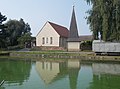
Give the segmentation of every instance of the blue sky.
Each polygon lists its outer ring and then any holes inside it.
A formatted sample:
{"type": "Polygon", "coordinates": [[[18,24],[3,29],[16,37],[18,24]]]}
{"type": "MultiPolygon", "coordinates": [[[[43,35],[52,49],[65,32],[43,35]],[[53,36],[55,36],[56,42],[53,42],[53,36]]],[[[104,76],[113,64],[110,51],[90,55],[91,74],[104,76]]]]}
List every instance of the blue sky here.
{"type": "Polygon", "coordinates": [[[36,36],[39,31],[43,26],[46,22],[46,21],[50,21],[63,26],[67,27],[69,29],[70,22],[72,13],[72,8],[74,1],[75,1],[75,10],[77,21],[78,28],[79,32],[79,35],[90,35],[91,33],[88,25],[87,24],[86,20],[83,18],[87,16],[87,14],[85,12],[90,9],[90,7],[85,1],[85,0],[0,0],[0,12],[4,15],[6,15],[8,21],[10,19],[15,19],[20,20],[18,19],[23,18],[26,23],[27,21],[30,25],[32,30],[31,31],[33,36],[36,36]]]}

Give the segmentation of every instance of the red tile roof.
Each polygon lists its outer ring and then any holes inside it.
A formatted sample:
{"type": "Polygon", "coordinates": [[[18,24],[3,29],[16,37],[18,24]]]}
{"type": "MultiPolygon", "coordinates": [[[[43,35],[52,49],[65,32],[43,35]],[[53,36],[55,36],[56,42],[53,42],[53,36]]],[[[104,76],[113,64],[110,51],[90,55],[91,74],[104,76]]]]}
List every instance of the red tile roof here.
{"type": "Polygon", "coordinates": [[[61,37],[68,37],[69,35],[69,30],[65,27],[61,26],[51,22],[49,22],[50,24],[61,37]]]}

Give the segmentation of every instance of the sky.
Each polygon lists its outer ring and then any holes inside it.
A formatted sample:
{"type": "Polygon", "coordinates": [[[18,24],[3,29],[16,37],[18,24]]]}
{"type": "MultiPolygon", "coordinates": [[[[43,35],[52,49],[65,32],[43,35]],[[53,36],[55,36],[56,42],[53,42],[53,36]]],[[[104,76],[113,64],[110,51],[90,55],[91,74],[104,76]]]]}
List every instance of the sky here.
{"type": "Polygon", "coordinates": [[[89,15],[85,12],[91,8],[91,6],[87,5],[86,1],[84,0],[0,0],[0,13],[1,11],[2,15],[6,15],[7,19],[7,22],[9,19],[13,19],[20,20],[18,19],[23,18],[25,22],[29,24],[31,28],[32,36],[36,36],[37,34],[41,29],[47,21],[49,21],[63,26],[68,28],[69,30],[71,18],[72,13],[73,5],[75,5],[75,11],[77,22],[77,24],[79,35],[91,35],[92,33],[90,31],[88,23],[87,25],[87,20],[84,18],[89,15]]]}

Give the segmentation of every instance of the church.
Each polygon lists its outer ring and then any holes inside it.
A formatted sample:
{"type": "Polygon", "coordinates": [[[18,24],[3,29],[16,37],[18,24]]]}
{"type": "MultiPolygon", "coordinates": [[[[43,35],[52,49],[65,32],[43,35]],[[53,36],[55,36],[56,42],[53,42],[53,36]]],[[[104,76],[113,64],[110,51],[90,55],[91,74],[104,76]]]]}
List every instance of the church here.
{"type": "Polygon", "coordinates": [[[69,30],[65,27],[52,22],[47,21],[40,31],[38,33],[36,37],[36,46],[43,48],[45,48],[45,47],[49,50],[65,49],[67,49],[69,51],[78,51],[82,50],[80,48],[80,44],[84,41],[91,41],[93,39],[92,35],[83,36],[79,36],[77,26],[76,18],[75,14],[74,5],[73,8],[72,15],[71,19],[70,26],[69,30]]]}

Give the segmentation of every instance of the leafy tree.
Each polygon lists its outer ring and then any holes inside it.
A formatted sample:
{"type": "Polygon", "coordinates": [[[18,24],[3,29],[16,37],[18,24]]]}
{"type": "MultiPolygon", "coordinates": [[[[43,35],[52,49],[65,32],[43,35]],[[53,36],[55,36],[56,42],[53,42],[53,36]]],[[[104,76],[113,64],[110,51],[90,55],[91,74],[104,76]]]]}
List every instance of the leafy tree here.
{"type": "Polygon", "coordinates": [[[7,36],[7,41],[9,44],[9,46],[14,46],[19,44],[20,43],[20,44],[24,42],[22,40],[24,40],[28,38],[29,39],[31,38],[31,31],[30,33],[31,29],[28,23],[25,23],[23,19],[18,20],[20,21],[16,20],[9,20],[5,25],[9,27],[7,28],[6,29],[7,33],[8,37],[7,36]],[[27,37],[27,38],[25,38],[27,34],[28,37],[28,34],[30,38],[27,37]],[[21,40],[22,42],[20,42],[21,40]]]}
{"type": "Polygon", "coordinates": [[[2,23],[2,22],[6,21],[7,17],[6,19],[6,16],[2,15],[0,11],[0,48],[4,48],[6,44],[5,41],[6,35],[6,31],[3,29],[7,27],[3,24],[2,23]]]}
{"type": "Polygon", "coordinates": [[[31,39],[31,34],[29,33],[27,33],[25,34],[19,38],[18,38],[17,42],[18,41],[21,46],[22,46],[26,43],[24,42],[30,42],[32,38],[31,39]]]}
{"type": "Polygon", "coordinates": [[[89,15],[88,19],[87,17],[88,21],[88,24],[90,24],[90,28],[93,33],[94,39],[98,39],[99,34],[100,32],[101,38],[102,40],[107,41],[120,41],[120,0],[84,0],[87,1],[88,4],[92,4],[92,9],[88,11],[89,15]]]}
{"type": "Polygon", "coordinates": [[[13,46],[18,44],[17,40],[19,36],[20,38],[22,31],[21,32],[22,28],[21,30],[22,26],[21,23],[19,21],[15,20],[9,20],[5,25],[9,27],[7,29],[6,27],[7,34],[8,38],[7,36],[8,40],[7,40],[9,44],[9,46],[13,46]]]}
{"type": "Polygon", "coordinates": [[[23,27],[22,34],[21,35],[23,36],[19,37],[17,41],[18,41],[21,46],[25,44],[25,42],[30,42],[32,39],[31,35],[33,34],[29,31],[31,31],[30,25],[27,23],[25,24],[22,18],[20,21],[22,24],[24,28],[23,27]]]}
{"type": "Polygon", "coordinates": [[[0,11],[0,27],[1,25],[0,30],[2,26],[3,29],[2,24],[2,22],[6,21],[6,18],[7,20],[6,16],[3,16],[0,11]]]}

